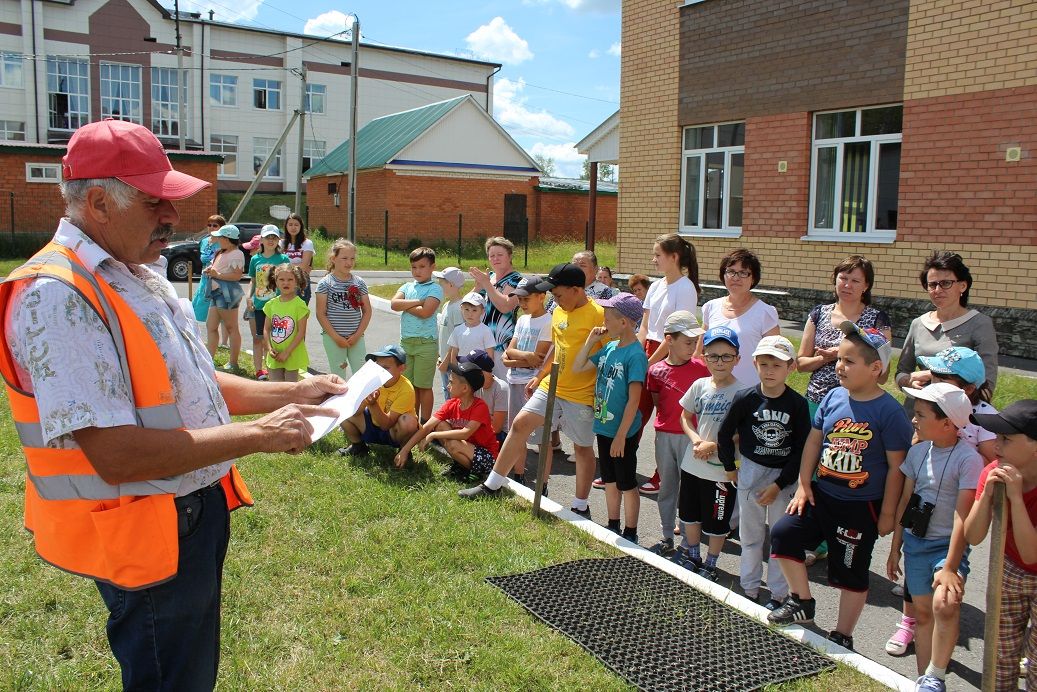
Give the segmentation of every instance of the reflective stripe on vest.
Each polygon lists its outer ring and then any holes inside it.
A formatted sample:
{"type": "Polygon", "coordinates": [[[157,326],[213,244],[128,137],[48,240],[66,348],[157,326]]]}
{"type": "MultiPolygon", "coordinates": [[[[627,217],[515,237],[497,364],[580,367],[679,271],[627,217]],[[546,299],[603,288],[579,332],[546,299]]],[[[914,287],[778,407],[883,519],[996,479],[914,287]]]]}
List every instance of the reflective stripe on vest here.
{"type": "MultiPolygon", "coordinates": [[[[25,525],[34,535],[36,551],[44,560],[64,570],[128,589],[141,589],[175,577],[178,560],[178,530],[174,496],[181,484],[182,476],[112,485],[103,481],[80,448],[47,447],[34,395],[19,388],[14,360],[5,334],[0,335],[0,371],[5,379],[13,418],[26,460],[25,525]]],[[[86,270],[70,249],[51,243],[13,273],[0,286],[0,324],[6,325],[6,314],[17,283],[44,276],[63,282],[87,301],[109,331],[139,427],[170,430],[183,428],[163,356],[145,325],[113,288],[86,270]]],[[[229,509],[252,504],[252,499],[234,466],[221,480],[229,509]]]]}

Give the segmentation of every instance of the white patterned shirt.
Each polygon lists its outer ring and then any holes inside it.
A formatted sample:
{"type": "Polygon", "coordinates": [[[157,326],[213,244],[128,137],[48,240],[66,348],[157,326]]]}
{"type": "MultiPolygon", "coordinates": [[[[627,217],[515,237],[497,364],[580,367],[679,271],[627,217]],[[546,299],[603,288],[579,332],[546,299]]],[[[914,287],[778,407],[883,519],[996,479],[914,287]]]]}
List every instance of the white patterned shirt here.
{"type": "MultiPolygon", "coordinates": [[[[135,411],[110,333],[89,302],[65,283],[48,277],[23,282],[13,297],[4,327],[14,359],[20,388],[35,394],[45,445],[54,448],[77,448],[72,432],[89,427],[113,427],[136,424],[135,411]]],[[[166,366],[180,416],[187,429],[201,429],[230,423],[231,417],[218,386],[212,361],[169,281],[143,265],[128,265],[116,260],[66,219],[61,220],[53,241],[73,250],[86,268],[108,283],[140,318],[158,346],[166,366]]],[[[231,460],[184,473],[176,496],[182,496],[214,483],[229,471],[231,460]]]]}

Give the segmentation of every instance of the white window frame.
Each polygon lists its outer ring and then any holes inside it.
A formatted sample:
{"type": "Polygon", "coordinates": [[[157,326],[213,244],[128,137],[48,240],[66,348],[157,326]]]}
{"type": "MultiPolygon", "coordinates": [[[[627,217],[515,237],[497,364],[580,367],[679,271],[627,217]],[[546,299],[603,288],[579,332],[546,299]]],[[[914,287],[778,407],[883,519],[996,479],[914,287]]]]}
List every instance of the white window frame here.
{"type": "Polygon", "coordinates": [[[880,145],[890,143],[902,144],[902,132],[877,135],[860,135],[863,111],[902,106],[898,103],[852,109],[839,109],[815,112],[811,121],[811,161],[809,185],[809,220],[808,233],[801,240],[829,242],[893,243],[896,239],[896,229],[875,229],[875,222],[878,201],[879,157],[880,145]],[[844,152],[846,144],[870,143],[869,158],[867,214],[864,232],[839,231],[841,214],[837,209],[842,204],[844,152]],[[833,205],[833,228],[817,228],[815,223],[818,163],[819,150],[834,147],[836,150],[835,183],[833,205]],[[844,112],[855,112],[854,136],[819,139],[816,136],[818,116],[844,112]]]}
{"type": "Polygon", "coordinates": [[[111,117],[139,124],[143,124],[142,73],[142,66],[134,64],[107,62],[100,62],[99,67],[99,78],[101,90],[100,100],[101,104],[101,118],[111,117]],[[135,104],[136,116],[126,114],[121,107],[119,116],[113,116],[110,107],[106,110],[106,103],[110,106],[112,101],[121,104],[131,103],[131,110],[135,104]],[[119,95],[104,95],[106,83],[118,86],[119,95]],[[123,88],[129,89],[131,95],[127,97],[122,95],[123,88]],[[113,79],[110,74],[112,68],[118,72],[117,78],[113,79]],[[129,74],[129,80],[125,79],[127,70],[129,74]],[[134,71],[136,75],[136,81],[132,80],[134,71]],[[105,71],[109,71],[109,76],[105,77],[105,71]],[[132,97],[135,88],[136,97],[132,97]]]}
{"type": "Polygon", "coordinates": [[[237,178],[239,173],[239,136],[211,133],[210,136],[210,151],[224,155],[224,161],[219,164],[218,169],[218,177],[223,178],[237,178]],[[227,172],[228,159],[233,162],[233,172],[227,172]],[[219,137],[222,141],[218,145],[214,140],[219,137]],[[226,140],[233,140],[233,146],[226,140]]]}
{"type": "Polygon", "coordinates": [[[49,130],[71,132],[91,121],[90,106],[90,84],[89,65],[87,60],[75,59],[55,56],[47,58],[48,110],[47,122],[49,130]],[[58,114],[52,107],[51,98],[55,95],[64,95],[68,98],[67,111],[63,114],[58,114]],[[68,127],[61,127],[54,124],[56,116],[68,119],[68,127]],[[83,85],[83,89],[72,90],[72,84],[83,85]],[[65,90],[59,90],[62,79],[66,80],[65,90]],[[71,74],[69,69],[74,66],[77,74],[71,74]],[[78,110],[73,107],[74,104],[86,110],[78,110]]]}
{"type": "MultiPolygon", "coordinates": [[[[269,138],[253,137],[253,174],[257,173],[268,155],[273,146],[277,145],[277,138],[269,138]]],[[[263,180],[284,180],[284,174],[282,164],[283,146],[278,151],[276,156],[270,167],[268,168],[263,180]],[[270,173],[276,169],[276,173],[270,173]]]]}
{"type": "Polygon", "coordinates": [[[743,224],[744,222],[744,163],[745,145],[720,147],[715,145],[718,141],[718,128],[725,125],[745,125],[745,121],[737,120],[728,122],[708,123],[684,127],[681,131],[680,187],[678,231],[682,235],[697,237],[724,238],[737,238],[742,236],[742,227],[729,225],[731,170],[731,155],[743,154],[743,224]],[[723,201],[721,229],[703,228],[705,210],[706,158],[708,153],[724,153],[724,186],[721,196],[723,201]],[[697,225],[685,225],[686,180],[687,159],[700,156],[700,201],[697,225]],[[697,149],[685,149],[686,134],[689,130],[712,126],[714,146],[697,149]]]}
{"type": "Polygon", "coordinates": [[[279,80],[271,80],[259,78],[253,78],[253,94],[252,105],[254,109],[260,110],[279,111],[283,109],[282,92],[282,82],[279,80]],[[264,92],[264,106],[261,107],[256,105],[256,97],[259,91],[264,92]],[[270,107],[271,97],[272,94],[276,94],[277,107],[270,107]]]}
{"type": "Polygon", "coordinates": [[[0,120],[0,140],[7,141],[26,141],[26,133],[25,122],[21,121],[7,120],[0,120]]]}
{"type": "Polygon", "coordinates": [[[25,162],[26,181],[32,183],[38,183],[57,184],[61,182],[61,165],[56,163],[39,163],[25,162]]]}
{"type": "Polygon", "coordinates": [[[232,108],[237,107],[238,79],[237,75],[233,75],[218,73],[211,73],[209,83],[209,103],[212,107],[227,108],[232,108]],[[220,98],[216,100],[213,96],[213,90],[214,86],[219,91],[220,98]],[[230,103],[223,102],[229,96],[230,103]]]}
{"type": "Polygon", "coordinates": [[[304,176],[308,170],[326,156],[326,141],[322,140],[304,140],[303,153],[303,168],[302,172],[304,176]],[[307,166],[307,158],[310,162],[307,166]]]}
{"type": "MultiPolygon", "coordinates": [[[[179,137],[179,89],[184,88],[184,97],[183,101],[186,114],[191,114],[187,88],[187,70],[182,71],[179,82],[175,78],[178,70],[174,67],[151,67],[151,116],[150,129],[159,137],[179,137]],[[163,88],[166,90],[167,99],[161,98],[163,88]],[[163,108],[167,111],[168,115],[163,115],[163,108]]],[[[190,130],[190,116],[184,118],[185,138],[190,130]]]]}
{"type": "Polygon", "coordinates": [[[21,53],[6,51],[0,51],[0,87],[20,89],[24,87],[24,59],[21,53]],[[9,70],[17,75],[14,79],[8,77],[9,70]]]}
{"type": "Polygon", "coordinates": [[[305,95],[304,109],[307,114],[322,115],[326,113],[327,97],[327,86],[323,84],[317,84],[307,83],[305,95]],[[319,101],[320,109],[318,110],[312,108],[315,101],[319,101]],[[320,97],[315,99],[314,96],[320,97]]]}

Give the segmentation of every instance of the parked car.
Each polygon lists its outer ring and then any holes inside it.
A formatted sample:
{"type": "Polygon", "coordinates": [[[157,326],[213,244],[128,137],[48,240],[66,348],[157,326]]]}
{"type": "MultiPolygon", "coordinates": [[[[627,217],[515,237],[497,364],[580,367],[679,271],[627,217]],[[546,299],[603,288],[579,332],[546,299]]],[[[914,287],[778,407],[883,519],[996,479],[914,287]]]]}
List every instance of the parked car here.
{"type": "MultiPolygon", "coordinates": [[[[193,273],[197,280],[203,269],[200,258],[199,241],[206,235],[203,233],[192,239],[172,242],[160,252],[167,260],[167,278],[171,281],[186,281],[190,269],[193,273]]],[[[245,222],[238,222],[234,224],[240,230],[240,240],[243,245],[259,233],[264,224],[245,222]]],[[[242,248],[246,261],[246,267],[251,253],[246,249],[242,248]]]]}

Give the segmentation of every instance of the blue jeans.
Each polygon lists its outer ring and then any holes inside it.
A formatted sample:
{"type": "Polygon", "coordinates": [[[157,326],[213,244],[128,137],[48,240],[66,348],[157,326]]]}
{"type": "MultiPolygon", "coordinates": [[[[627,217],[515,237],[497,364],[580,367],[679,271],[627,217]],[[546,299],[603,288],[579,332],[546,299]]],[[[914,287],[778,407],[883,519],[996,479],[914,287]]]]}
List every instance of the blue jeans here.
{"type": "Polygon", "coordinates": [[[219,659],[220,601],[223,565],[229,538],[229,514],[223,489],[218,484],[177,499],[179,538],[178,574],[171,580],[147,589],[129,591],[101,582],[95,582],[110,614],[107,624],[107,634],[112,651],[122,670],[122,682],[124,690],[211,690],[215,686],[219,659]]]}

